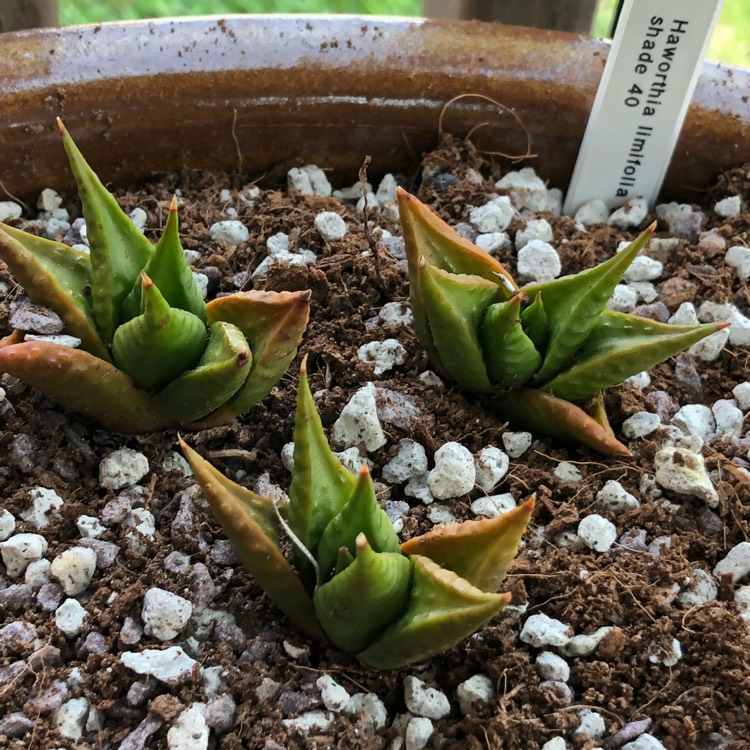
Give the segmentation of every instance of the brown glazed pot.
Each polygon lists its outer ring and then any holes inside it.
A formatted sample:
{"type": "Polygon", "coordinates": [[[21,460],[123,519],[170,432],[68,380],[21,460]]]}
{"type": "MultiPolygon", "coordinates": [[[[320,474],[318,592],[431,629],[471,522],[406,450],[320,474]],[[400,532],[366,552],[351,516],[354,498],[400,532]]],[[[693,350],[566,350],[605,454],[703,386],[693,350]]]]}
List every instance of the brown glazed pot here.
{"type": "MultiPolygon", "coordinates": [[[[365,154],[373,155],[372,175],[409,168],[436,140],[440,111],[454,96],[471,93],[491,97],[514,110],[532,137],[535,169],[553,185],[566,188],[608,50],[608,44],[575,35],[472,22],[313,16],[232,16],[157,20],[0,34],[0,192],[30,198],[43,187],[69,189],[71,180],[54,123],[59,114],[103,179],[119,183],[182,167],[216,168],[258,176],[275,165],[310,162],[345,174],[353,182],[365,154]]],[[[719,169],[750,160],[750,71],[705,64],[664,190],[664,196],[690,198],[713,181],[719,169]]],[[[444,129],[463,134],[480,123],[490,123],[476,134],[483,148],[518,153],[526,151],[525,133],[514,119],[482,99],[463,99],[448,108],[444,129]]]]}

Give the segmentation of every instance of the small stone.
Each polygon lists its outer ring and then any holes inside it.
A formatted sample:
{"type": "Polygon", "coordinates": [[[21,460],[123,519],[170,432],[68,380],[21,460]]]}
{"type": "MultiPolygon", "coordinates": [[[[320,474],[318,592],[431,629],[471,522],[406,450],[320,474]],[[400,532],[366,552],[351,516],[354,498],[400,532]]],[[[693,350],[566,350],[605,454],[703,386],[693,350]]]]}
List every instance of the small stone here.
{"type": "Polygon", "coordinates": [[[74,596],[82,592],[87,588],[93,577],[97,566],[96,553],[91,548],[77,546],[68,549],[56,556],[52,562],[50,570],[52,577],[56,579],[62,587],[66,595],[74,596]]]}
{"type": "Polygon", "coordinates": [[[750,573],[750,542],[741,542],[733,547],[729,552],[714,568],[713,575],[718,578],[724,575],[731,575],[733,583],[738,583],[750,573]]]}
{"type": "Polygon", "coordinates": [[[672,423],[677,425],[683,429],[687,433],[699,436],[704,441],[715,432],[716,428],[715,418],[710,408],[702,404],[687,404],[679,409],[672,419],[672,423]]]}
{"type": "Polygon", "coordinates": [[[321,197],[330,197],[332,194],[332,187],[323,169],[315,165],[305,165],[301,168],[292,168],[288,174],[288,183],[290,188],[299,190],[303,195],[313,195],[321,197]]]}
{"type": "Polygon", "coordinates": [[[568,643],[573,635],[572,628],[558,620],[541,613],[532,615],[527,619],[519,636],[521,641],[537,648],[549,646],[561,648],[568,643]]]}
{"type": "Polygon", "coordinates": [[[636,305],[638,301],[638,296],[636,291],[629,286],[624,284],[618,284],[606,306],[608,309],[619,312],[630,312],[636,305]]]}
{"type": "Polygon", "coordinates": [[[460,496],[469,493],[473,489],[476,479],[476,470],[473,456],[467,448],[456,442],[448,442],[441,446],[435,453],[435,466],[428,474],[427,485],[433,497],[437,499],[446,499],[460,496]]]}
{"type": "Polygon", "coordinates": [[[406,750],[423,750],[427,745],[434,731],[434,727],[432,722],[429,718],[416,716],[411,718],[407,725],[404,737],[406,750]]]}
{"type": "Polygon", "coordinates": [[[350,716],[360,714],[364,716],[367,733],[373,734],[386,727],[388,717],[387,710],[382,700],[375,693],[355,693],[343,709],[343,713],[350,716]]]}
{"type": "Polygon", "coordinates": [[[198,702],[194,702],[177,716],[167,734],[167,745],[170,750],[204,750],[208,747],[209,737],[209,728],[205,719],[205,704],[198,702]]]}
{"type": "Polygon", "coordinates": [[[669,233],[677,238],[684,239],[694,242],[698,239],[699,232],[704,219],[704,214],[699,211],[694,211],[691,205],[673,202],[656,206],[656,213],[658,217],[666,222],[669,233]]]}
{"type": "Polygon", "coordinates": [[[520,170],[508,172],[505,176],[495,183],[495,188],[503,190],[512,190],[520,199],[522,206],[538,213],[548,209],[548,199],[546,185],[536,174],[532,167],[526,167],[520,170]]]}
{"type": "Polygon", "coordinates": [[[34,304],[27,300],[22,301],[11,303],[11,312],[10,323],[11,327],[21,331],[42,334],[58,334],[62,332],[64,327],[62,319],[53,310],[34,304]]]}
{"type": "Polygon", "coordinates": [[[134,485],[144,477],[150,470],[147,456],[130,448],[122,448],[111,453],[102,460],[99,467],[99,483],[104,488],[116,490],[134,485]]]}
{"type": "Polygon", "coordinates": [[[491,492],[507,474],[509,467],[509,459],[508,455],[495,446],[487,446],[481,450],[475,460],[476,476],[476,484],[486,492],[491,492]]]}
{"type": "Polygon", "coordinates": [[[622,746],[620,750],[667,750],[661,742],[651,735],[643,733],[637,739],[622,746]]]}
{"type": "Polygon", "coordinates": [[[408,481],[404,488],[404,494],[408,497],[412,497],[419,500],[426,505],[433,503],[435,499],[430,491],[427,483],[428,477],[428,471],[423,474],[413,477],[408,481]]]}
{"type": "Polygon", "coordinates": [[[486,204],[472,209],[469,216],[469,220],[476,228],[480,233],[503,232],[508,226],[512,220],[515,212],[511,204],[510,198],[506,196],[500,196],[490,201],[486,204]]]}
{"type": "Polygon", "coordinates": [[[221,693],[223,694],[211,696],[204,707],[204,711],[205,721],[208,727],[212,729],[218,734],[222,734],[228,732],[234,724],[235,715],[237,706],[233,696],[227,693],[221,693]]]}
{"type": "Polygon", "coordinates": [[[120,550],[119,546],[111,542],[90,538],[84,538],[80,540],[80,546],[91,548],[95,552],[97,568],[106,569],[113,565],[120,550]]]}
{"type": "Polygon", "coordinates": [[[653,432],[661,426],[661,420],[658,414],[642,411],[632,415],[625,420],[622,425],[622,431],[625,436],[630,439],[635,439],[645,437],[653,432]]]}
{"type": "Polygon", "coordinates": [[[740,409],[744,411],[750,410],[750,380],[737,385],[733,388],[732,393],[740,409]]]}
{"type": "Polygon", "coordinates": [[[193,607],[190,601],[163,589],[154,587],[149,589],[145,594],[143,599],[142,618],[144,625],[144,632],[162,641],[171,640],[184,628],[192,615],[193,607]]]}
{"type": "Polygon", "coordinates": [[[34,692],[26,701],[24,705],[24,711],[27,715],[38,716],[46,716],[52,713],[63,705],[69,693],[68,686],[61,680],[54,679],[49,685],[44,685],[34,692]]]}
{"type": "Polygon", "coordinates": [[[641,195],[628,200],[623,206],[615,210],[609,217],[607,222],[610,226],[614,226],[623,229],[633,228],[640,226],[648,214],[648,203],[641,195]]]}
{"type": "Polygon", "coordinates": [[[54,211],[62,206],[62,197],[53,189],[46,188],[42,190],[37,199],[36,207],[43,211],[54,211]]]}
{"type": "Polygon", "coordinates": [[[17,620],[0,627],[0,652],[6,655],[13,653],[18,653],[24,651],[29,645],[33,643],[37,636],[37,629],[33,624],[24,620],[17,620]]]}
{"type": "Polygon", "coordinates": [[[505,450],[509,457],[514,458],[518,458],[530,448],[532,441],[532,434],[524,431],[518,432],[507,431],[502,434],[502,439],[505,450]]]}
{"type": "MultiPolygon", "coordinates": [[[[701,304],[697,313],[700,322],[728,322],[730,326],[713,334],[702,341],[706,341],[712,337],[723,338],[724,342],[728,341],[732,346],[750,346],[750,318],[742,314],[735,305],[727,303],[719,304],[707,301],[701,304]]],[[[688,351],[692,351],[696,344],[688,351]]]]}
{"type": "Polygon", "coordinates": [[[625,490],[617,480],[608,480],[596,496],[596,505],[603,510],[611,512],[617,515],[629,510],[634,510],[640,506],[638,499],[633,495],[625,490]]]}
{"type": "Polygon", "coordinates": [[[677,595],[677,601],[681,606],[689,608],[700,606],[715,601],[718,595],[718,588],[713,578],[705,571],[699,568],[693,568],[690,572],[690,578],[686,579],[683,590],[677,595]]]}
{"type": "Polygon", "coordinates": [[[652,642],[648,649],[648,657],[650,663],[659,664],[669,667],[675,666],[682,657],[682,650],[679,640],[673,638],[665,645],[658,644],[657,642],[652,642]]]}
{"type": "Polygon", "coordinates": [[[0,509],[0,542],[7,540],[14,532],[16,525],[15,517],[8,510],[3,508],[4,509],[0,509]]]}
{"type": "Polygon", "coordinates": [[[301,714],[295,718],[283,719],[282,724],[288,728],[296,730],[305,735],[314,729],[320,731],[325,731],[331,723],[333,719],[332,714],[318,710],[312,710],[301,714]]]}
{"type": "Polygon", "coordinates": [[[549,680],[567,682],[570,676],[570,666],[566,660],[550,651],[542,651],[536,658],[535,663],[540,676],[545,680],[549,680]]]}
{"type": "Polygon", "coordinates": [[[583,476],[579,468],[573,463],[565,461],[561,461],[556,467],[553,472],[553,475],[560,481],[564,483],[576,483],[582,481],[583,476]]]}
{"type": "Polygon", "coordinates": [[[71,699],[65,703],[55,712],[54,721],[57,730],[62,736],[75,741],[79,740],[83,734],[85,722],[89,709],[89,704],[86,698],[80,697],[71,699]]]}
{"type": "Polygon", "coordinates": [[[316,684],[321,693],[321,697],[326,708],[327,709],[336,713],[341,712],[350,700],[350,696],[347,690],[333,679],[330,675],[324,675],[317,679],[316,684]]]}
{"type": "Polygon", "coordinates": [[[142,233],[144,232],[147,222],[148,217],[146,211],[139,207],[135,207],[130,213],[129,216],[134,226],[142,233]]]}
{"type": "Polygon", "coordinates": [[[91,538],[97,538],[107,531],[98,518],[92,516],[82,515],[77,519],[76,524],[80,534],[84,537],[91,538]]]}
{"type": "Polygon", "coordinates": [[[538,240],[547,243],[551,242],[554,236],[552,228],[547,219],[534,219],[527,222],[524,228],[517,231],[515,237],[515,247],[519,250],[528,244],[531,240],[538,240]]]}
{"type": "Polygon", "coordinates": [[[726,399],[719,399],[712,405],[711,409],[715,422],[716,432],[718,436],[739,438],[742,433],[744,422],[744,416],[742,411],[733,400],[726,399]]]}
{"type": "Polygon", "coordinates": [[[0,201],[0,221],[5,223],[20,218],[22,214],[22,207],[16,203],[11,201],[0,201]]]}
{"type": "Polygon", "coordinates": [[[543,690],[549,690],[554,694],[557,700],[566,705],[572,704],[575,696],[572,688],[566,682],[551,680],[548,680],[540,682],[539,687],[543,690]]]}
{"type": "Polygon", "coordinates": [[[606,734],[606,725],[603,718],[600,713],[586,709],[584,709],[578,712],[579,722],[579,726],[573,731],[574,736],[585,737],[592,739],[598,739],[602,737],[606,734]]]}
{"type": "Polygon", "coordinates": [[[455,523],[457,519],[448,506],[440,503],[432,504],[427,512],[427,518],[434,524],[446,524],[455,523]]]}
{"type": "Polygon", "coordinates": [[[424,447],[419,443],[406,437],[399,441],[397,453],[383,468],[382,475],[383,480],[391,484],[400,484],[426,473],[429,465],[424,447]]]}
{"type": "Polygon", "coordinates": [[[450,714],[450,702],[443,692],[431,687],[416,677],[409,675],[404,679],[405,701],[407,708],[412,714],[433,719],[440,719],[450,714]]]}
{"type": "Polygon", "coordinates": [[[53,490],[41,487],[35,487],[28,492],[32,502],[30,507],[20,513],[20,517],[38,529],[45,527],[51,519],[47,516],[56,517],[60,516],[55,512],[62,506],[63,502],[62,498],[53,490]]]}
{"type": "Polygon", "coordinates": [[[727,218],[736,216],[740,214],[742,206],[741,197],[736,195],[725,198],[715,203],[714,207],[714,211],[721,216],[727,218]]]}
{"type": "Polygon", "coordinates": [[[248,240],[249,236],[249,231],[242,222],[235,220],[225,220],[212,224],[209,228],[209,235],[211,239],[216,242],[221,241],[233,246],[239,246],[248,240]]]}
{"type": "Polygon", "coordinates": [[[349,447],[363,445],[368,452],[374,451],[385,445],[387,441],[377,416],[376,389],[371,382],[357,391],[341,412],[340,416],[333,426],[331,432],[331,441],[349,447]]]}
{"type": "Polygon", "coordinates": [[[24,577],[24,582],[33,589],[37,590],[50,581],[50,571],[51,563],[47,560],[43,558],[32,562],[27,566],[24,577]]]}
{"type": "Polygon", "coordinates": [[[491,254],[495,253],[501,250],[509,249],[511,245],[508,235],[504,232],[488,232],[477,235],[474,242],[480,248],[491,254]]]}
{"type": "Polygon", "coordinates": [[[11,578],[16,578],[22,575],[30,563],[43,557],[47,549],[47,541],[43,536],[36,534],[22,533],[13,535],[6,541],[0,543],[0,550],[6,569],[7,575],[11,578]]]}
{"type": "Polygon", "coordinates": [[[617,537],[617,530],[614,524],[598,514],[591,514],[586,516],[580,521],[577,532],[582,541],[591,549],[598,552],[604,552],[610,549],[617,537]]]}
{"type": "Polygon", "coordinates": [[[738,588],[735,593],[734,600],[736,608],[740,616],[750,628],[750,585],[745,585],[738,588]]]}
{"type": "Polygon", "coordinates": [[[70,638],[79,634],[83,628],[83,624],[87,614],[83,606],[76,600],[72,598],[68,598],[58,607],[55,613],[55,624],[57,628],[70,638]]]}
{"type": "Polygon", "coordinates": [[[597,648],[601,642],[614,628],[610,626],[606,626],[598,629],[590,634],[582,634],[574,636],[562,649],[565,654],[572,657],[587,656],[591,655],[597,648]]]}
{"type": "Polygon", "coordinates": [[[297,646],[288,640],[284,640],[282,645],[283,645],[284,650],[291,658],[297,660],[309,658],[310,650],[308,646],[297,646]]]}
{"type": "Polygon", "coordinates": [[[410,308],[407,304],[400,302],[388,302],[383,305],[377,316],[377,320],[384,326],[410,326],[413,322],[413,316],[410,308]]]}
{"type": "MultiPolygon", "coordinates": [[[[31,719],[27,717],[21,712],[16,712],[5,715],[0,721],[0,735],[3,735],[10,739],[20,739],[30,732],[35,727],[35,722],[31,719]]],[[[2,217],[2,203],[0,203],[0,221],[7,220],[2,217]]]]}
{"type": "Polygon", "coordinates": [[[646,281],[636,281],[630,280],[629,285],[636,293],[639,300],[645,303],[655,303],[636,307],[634,311],[644,317],[649,317],[660,322],[667,322],[669,315],[669,310],[663,302],[657,301],[659,297],[659,293],[653,283],[646,281]]]}
{"type": "Polygon", "coordinates": [[[487,518],[495,518],[506,512],[516,507],[516,502],[510,493],[503,494],[479,498],[471,503],[471,510],[475,515],[487,518]]]}
{"type": "Polygon", "coordinates": [[[476,674],[458,685],[456,694],[461,712],[465,715],[470,715],[474,713],[473,703],[479,702],[489,704],[494,701],[495,695],[494,685],[491,679],[485,674],[476,674]]]}
{"type": "Polygon", "coordinates": [[[357,357],[363,362],[374,365],[373,374],[377,376],[389,371],[395,367],[404,364],[407,352],[398,340],[391,338],[382,341],[374,341],[364,344],[357,349],[357,357]]]}
{"type": "Polygon", "coordinates": [[[734,268],[737,276],[741,280],[747,280],[750,276],[750,248],[738,245],[730,247],[727,251],[724,259],[726,264],[734,268]]]}
{"type": "Polygon", "coordinates": [[[653,281],[660,278],[663,272],[663,267],[662,263],[647,256],[637,256],[623,274],[623,280],[628,283],[635,282],[646,282],[653,281]]]}
{"type": "Polygon", "coordinates": [[[193,673],[194,667],[198,667],[198,662],[188,656],[180,646],[174,646],[163,650],[155,649],[145,649],[139,653],[133,652],[123,652],[120,658],[124,665],[138,674],[149,675],[162,682],[169,685],[175,685],[189,678],[193,673]]]}
{"type": "Polygon", "coordinates": [[[685,448],[679,448],[672,446],[668,446],[658,451],[654,458],[654,464],[656,468],[655,477],[657,483],[662,487],[680,494],[696,497],[704,501],[711,508],[717,507],[719,503],[719,496],[706,471],[703,457],[699,454],[685,448]]]}
{"type": "Polygon", "coordinates": [[[560,258],[554,247],[547,242],[539,240],[532,240],[519,250],[517,256],[517,268],[519,276],[525,281],[540,282],[546,282],[558,277],[562,269],[560,258]]]}
{"type": "Polygon", "coordinates": [[[567,750],[567,745],[563,737],[558,736],[546,741],[540,750],[567,750]]]}
{"type": "Polygon", "coordinates": [[[606,223],[610,215],[609,209],[604,201],[600,199],[593,199],[586,202],[579,207],[574,216],[575,222],[587,226],[606,223]]]}
{"type": "Polygon", "coordinates": [[[393,174],[387,173],[381,180],[376,191],[376,197],[381,207],[385,208],[396,205],[397,201],[397,196],[396,191],[398,184],[396,179],[393,174]]]}
{"type": "Polygon", "coordinates": [[[313,223],[323,239],[327,242],[340,240],[347,234],[347,225],[343,218],[335,212],[325,211],[316,215],[313,223]]]}

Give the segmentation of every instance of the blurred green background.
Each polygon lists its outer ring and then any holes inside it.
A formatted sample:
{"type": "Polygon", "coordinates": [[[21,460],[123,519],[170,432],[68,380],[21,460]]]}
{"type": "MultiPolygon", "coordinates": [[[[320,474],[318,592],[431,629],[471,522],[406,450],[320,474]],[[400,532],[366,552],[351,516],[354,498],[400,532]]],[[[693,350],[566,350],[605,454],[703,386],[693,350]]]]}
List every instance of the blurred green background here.
{"type": "MultiPolygon", "coordinates": [[[[150,0],[59,0],[60,22],[65,25],[132,19],[187,15],[246,13],[337,13],[420,16],[423,0],[292,0],[150,0]]],[[[725,0],[725,5],[709,50],[708,59],[750,68],[750,0],[725,0]]],[[[593,26],[593,35],[600,38],[608,35],[617,0],[600,0],[593,26]]]]}

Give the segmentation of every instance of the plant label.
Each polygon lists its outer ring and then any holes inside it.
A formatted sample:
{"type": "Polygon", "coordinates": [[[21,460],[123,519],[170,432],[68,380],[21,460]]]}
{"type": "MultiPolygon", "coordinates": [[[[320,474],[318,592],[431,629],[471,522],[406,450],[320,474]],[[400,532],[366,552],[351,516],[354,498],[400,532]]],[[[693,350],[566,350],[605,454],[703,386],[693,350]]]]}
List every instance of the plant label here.
{"type": "Polygon", "coordinates": [[[601,81],[595,99],[565,201],[564,212],[571,215],[586,201],[599,197],[612,209],[637,196],[645,197],[651,206],[655,202],[671,159],[711,36],[724,0],[625,0],[601,81]]]}

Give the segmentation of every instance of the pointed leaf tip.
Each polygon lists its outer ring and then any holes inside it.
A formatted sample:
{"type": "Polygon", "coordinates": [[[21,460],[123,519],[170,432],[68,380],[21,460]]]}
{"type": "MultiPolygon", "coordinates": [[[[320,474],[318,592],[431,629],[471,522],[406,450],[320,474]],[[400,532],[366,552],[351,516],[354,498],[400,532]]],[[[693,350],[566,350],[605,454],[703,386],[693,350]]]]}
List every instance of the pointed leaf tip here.
{"type": "Polygon", "coordinates": [[[56,123],[58,128],[61,133],[65,133],[68,131],[67,130],[60,116],[56,117],[56,123]]]}
{"type": "Polygon", "coordinates": [[[177,212],[178,208],[178,203],[176,194],[175,196],[174,194],[171,200],[169,208],[170,212],[177,212]]]}

